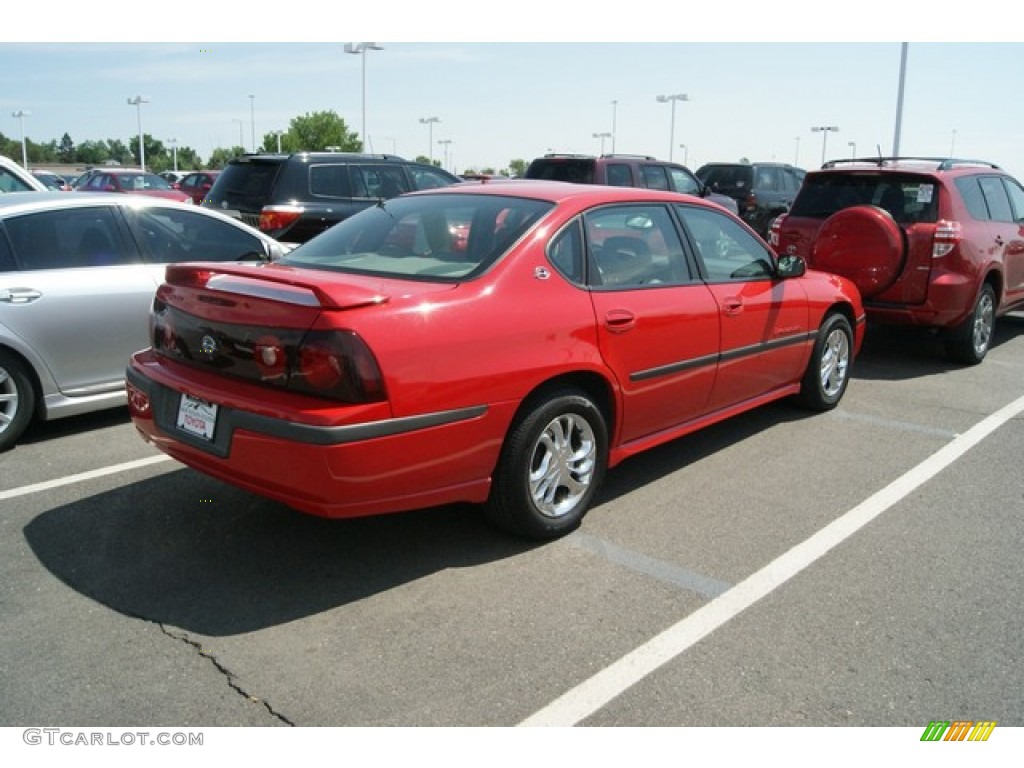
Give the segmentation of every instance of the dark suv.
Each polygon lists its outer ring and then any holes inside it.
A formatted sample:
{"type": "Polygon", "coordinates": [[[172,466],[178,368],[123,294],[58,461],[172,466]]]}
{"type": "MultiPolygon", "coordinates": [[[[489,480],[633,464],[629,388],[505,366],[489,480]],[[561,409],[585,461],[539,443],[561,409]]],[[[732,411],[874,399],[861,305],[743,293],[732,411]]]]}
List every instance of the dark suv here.
{"type": "Polygon", "coordinates": [[[231,160],[217,178],[202,204],[241,219],[279,241],[294,243],[305,242],[342,220],[382,199],[388,199],[410,191],[446,186],[461,182],[459,178],[436,167],[404,160],[398,156],[323,152],[304,152],[292,154],[247,154],[231,160]]]}
{"type": "Polygon", "coordinates": [[[947,355],[956,362],[979,364],[988,352],[996,317],[1024,307],[1024,187],[994,164],[979,161],[904,157],[833,161],[807,175],[789,213],[774,223],[769,240],[779,254],[802,255],[811,267],[852,278],[862,293],[868,318],[880,323],[923,325],[943,330],[947,355]]]}
{"type": "Polygon", "coordinates": [[[708,199],[737,214],[736,202],[726,196],[715,194],[699,181],[695,175],[685,166],[669,162],[659,161],[655,157],[639,155],[609,154],[598,156],[567,154],[549,154],[531,161],[525,174],[527,179],[542,179],[591,184],[638,187],[674,191],[708,199]]]}
{"type": "Polygon", "coordinates": [[[728,196],[736,202],[740,217],[763,238],[767,238],[772,221],[778,216],[788,211],[800,187],[806,172],[802,169],[782,163],[759,163],[710,163],[704,165],[696,171],[697,178],[714,192],[728,196]]]}

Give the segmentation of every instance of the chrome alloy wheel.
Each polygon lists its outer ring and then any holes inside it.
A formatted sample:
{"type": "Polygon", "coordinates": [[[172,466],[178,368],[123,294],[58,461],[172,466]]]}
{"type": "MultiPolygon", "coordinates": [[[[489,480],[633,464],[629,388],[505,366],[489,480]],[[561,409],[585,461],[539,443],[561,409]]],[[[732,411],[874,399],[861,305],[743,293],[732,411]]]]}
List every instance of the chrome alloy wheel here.
{"type": "Polygon", "coordinates": [[[591,426],[586,419],[575,413],[565,413],[552,420],[541,433],[532,451],[528,481],[530,494],[538,510],[546,517],[559,518],[572,512],[584,497],[593,482],[597,456],[597,442],[591,426]]]}
{"type": "Polygon", "coordinates": [[[980,297],[975,309],[972,330],[972,345],[977,356],[981,357],[985,355],[990,344],[994,326],[995,310],[995,299],[991,292],[985,290],[980,297]]]}
{"type": "Polygon", "coordinates": [[[6,431],[18,413],[19,401],[18,389],[11,373],[4,368],[0,366],[0,433],[6,431]]]}
{"type": "Polygon", "coordinates": [[[848,335],[838,327],[833,329],[826,338],[821,357],[820,378],[823,393],[830,398],[834,397],[840,393],[846,381],[848,375],[850,362],[850,344],[848,335]]]}

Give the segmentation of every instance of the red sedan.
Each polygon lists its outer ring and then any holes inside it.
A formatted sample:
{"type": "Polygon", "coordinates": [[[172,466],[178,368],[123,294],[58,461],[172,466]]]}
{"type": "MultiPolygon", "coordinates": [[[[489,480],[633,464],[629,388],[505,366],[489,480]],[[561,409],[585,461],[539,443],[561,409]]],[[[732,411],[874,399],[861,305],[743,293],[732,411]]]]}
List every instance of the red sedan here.
{"type": "Polygon", "coordinates": [[[127,373],[131,417],[146,441],[195,469],[306,512],[332,517],[361,516],[460,502],[481,503],[488,518],[505,529],[537,539],[562,535],[579,525],[606,470],[632,455],[779,398],[792,397],[813,410],[831,409],[841,400],[863,337],[864,315],[857,289],[844,278],[806,270],[800,257],[777,257],[746,225],[720,207],[680,194],[643,189],[513,181],[432,190],[387,200],[351,217],[272,264],[253,266],[200,263],[170,266],[153,306],[151,348],[133,355],[127,373]]]}
{"type": "Polygon", "coordinates": [[[147,195],[180,202],[193,203],[192,195],[176,189],[165,180],[155,174],[142,171],[125,169],[106,169],[94,173],[85,184],[76,190],[83,192],[110,192],[147,195]]]}

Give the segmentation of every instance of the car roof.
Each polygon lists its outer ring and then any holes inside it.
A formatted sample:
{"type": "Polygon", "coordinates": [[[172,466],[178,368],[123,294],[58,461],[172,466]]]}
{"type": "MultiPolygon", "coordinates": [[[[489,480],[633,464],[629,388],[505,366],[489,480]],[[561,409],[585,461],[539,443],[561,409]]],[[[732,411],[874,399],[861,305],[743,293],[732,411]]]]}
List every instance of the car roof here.
{"type": "Polygon", "coordinates": [[[718,207],[693,196],[671,191],[656,190],[647,188],[584,184],[560,181],[525,179],[499,179],[453,185],[446,187],[410,193],[404,196],[417,196],[439,194],[476,194],[523,197],[558,203],[573,200],[586,204],[606,202],[628,202],[661,201],[695,203],[714,208],[718,207]]]}
{"type": "Polygon", "coordinates": [[[814,173],[851,171],[902,172],[957,174],[976,173],[980,171],[994,171],[1000,173],[1005,173],[999,166],[989,161],[953,158],[901,156],[897,157],[857,158],[830,160],[814,173]]]}
{"type": "MultiPolygon", "coordinates": [[[[176,208],[214,217],[237,225],[242,223],[217,211],[174,200],[152,196],[122,194],[102,192],[76,192],[47,191],[43,192],[14,192],[0,195],[0,217],[11,215],[56,210],[64,210],[81,207],[112,206],[140,209],[156,207],[165,208],[176,208]]],[[[259,233],[262,237],[267,238],[263,233],[259,233]]]]}

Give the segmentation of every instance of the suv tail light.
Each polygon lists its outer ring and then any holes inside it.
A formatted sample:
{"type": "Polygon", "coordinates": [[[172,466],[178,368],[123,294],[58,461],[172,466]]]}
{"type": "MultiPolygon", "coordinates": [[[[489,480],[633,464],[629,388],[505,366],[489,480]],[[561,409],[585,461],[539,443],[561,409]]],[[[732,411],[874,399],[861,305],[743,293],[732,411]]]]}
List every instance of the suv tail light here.
{"type": "Polygon", "coordinates": [[[268,232],[285,229],[297,220],[305,210],[301,206],[283,205],[272,205],[262,207],[259,217],[258,227],[261,231],[268,232]]]}
{"type": "Polygon", "coordinates": [[[771,225],[769,233],[769,245],[777,249],[780,243],[780,238],[783,221],[786,217],[784,213],[774,219],[771,225]]]}
{"type": "Polygon", "coordinates": [[[962,229],[960,223],[956,221],[941,220],[937,222],[933,239],[932,258],[938,258],[943,257],[953,251],[960,242],[962,238],[962,229]]]}
{"type": "Polygon", "coordinates": [[[741,210],[745,209],[749,211],[755,211],[757,208],[757,197],[755,193],[751,192],[747,196],[744,200],[741,205],[741,210]]]}

